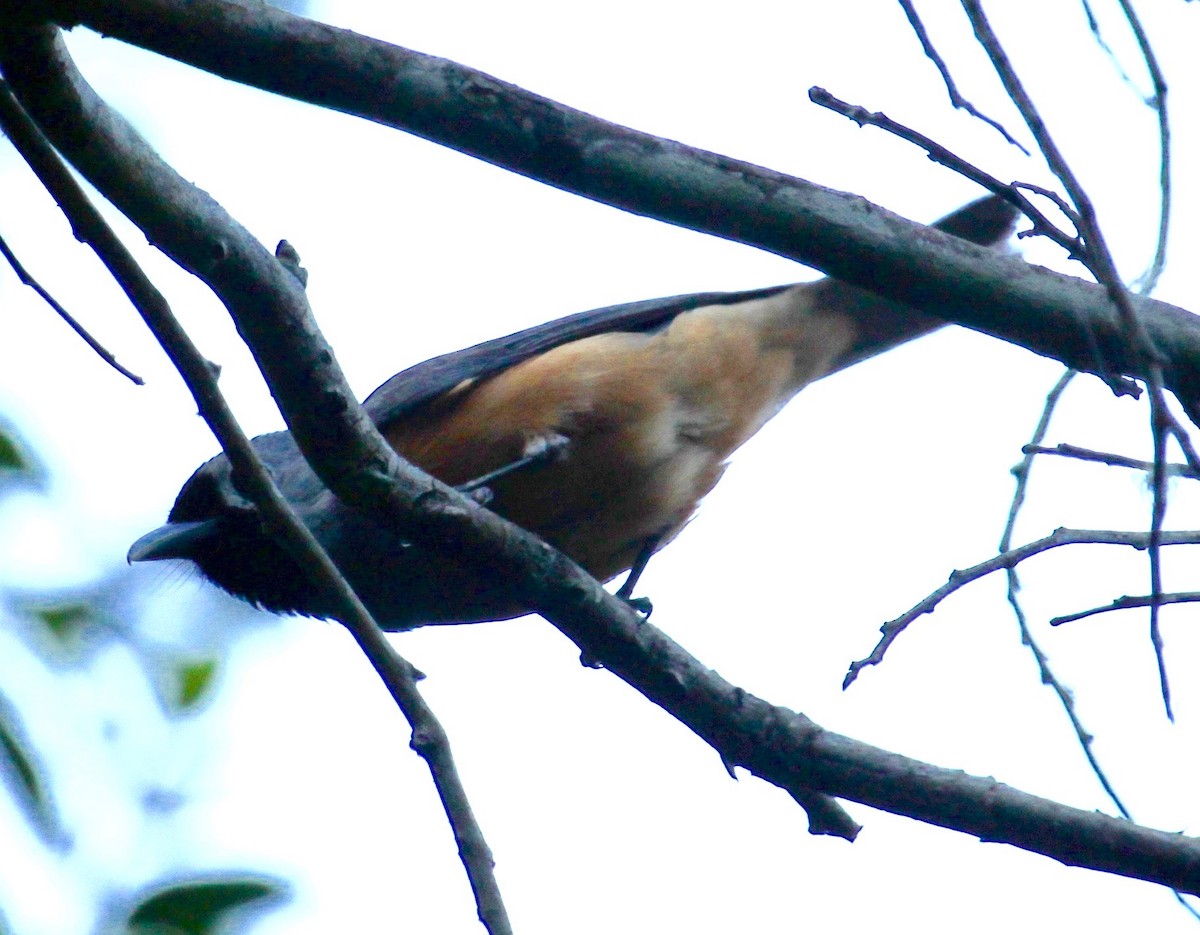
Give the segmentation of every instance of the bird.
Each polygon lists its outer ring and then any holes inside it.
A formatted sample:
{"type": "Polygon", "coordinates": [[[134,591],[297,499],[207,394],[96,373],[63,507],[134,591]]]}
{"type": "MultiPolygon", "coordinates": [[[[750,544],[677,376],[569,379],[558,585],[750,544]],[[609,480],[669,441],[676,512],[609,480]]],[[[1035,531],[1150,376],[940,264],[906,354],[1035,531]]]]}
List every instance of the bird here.
{"type": "MultiPolygon", "coordinates": [[[[363,408],[392,447],[404,458],[446,483],[472,493],[492,510],[539,536],[604,583],[629,573],[618,594],[648,613],[649,601],[631,597],[634,584],[651,555],[675,539],[722,476],[730,456],[807,384],[940,327],[940,320],[834,278],[737,292],[707,292],[640,301],[575,314],[419,363],[393,376],[364,401],[363,408]]],[[[449,556],[406,540],[385,525],[346,506],[317,478],[288,432],[274,432],[252,440],[276,483],[385,630],[508,619],[531,612],[518,584],[492,569],[487,556],[449,556]]],[[[199,467],[182,487],[164,525],[135,541],[128,554],[129,562],[188,559],[219,588],[271,612],[336,618],[336,603],[273,541],[252,504],[236,491],[229,460],[220,453],[199,467]]],[[[935,223],[937,229],[984,246],[1001,248],[1012,234],[1017,212],[999,195],[979,199],[935,223]]]]}

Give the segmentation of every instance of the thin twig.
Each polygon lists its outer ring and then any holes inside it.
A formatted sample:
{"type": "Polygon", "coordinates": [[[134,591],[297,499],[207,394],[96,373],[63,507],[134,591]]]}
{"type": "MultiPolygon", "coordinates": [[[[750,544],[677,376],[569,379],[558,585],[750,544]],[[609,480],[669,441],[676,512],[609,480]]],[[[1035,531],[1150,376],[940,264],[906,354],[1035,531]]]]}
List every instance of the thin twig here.
{"type": "Polygon", "coordinates": [[[1129,0],[1118,0],[1136,38],[1148,71],[1154,91],[1153,97],[1146,103],[1156,112],[1159,128],[1160,162],[1159,168],[1160,208],[1159,224],[1154,255],[1150,265],[1135,282],[1139,293],[1150,294],[1154,289],[1165,266],[1172,204],[1171,157],[1171,134],[1167,101],[1168,87],[1156,56],[1140,21],[1129,0]]]}
{"type": "MultiPolygon", "coordinates": [[[[874,126],[905,140],[925,150],[931,160],[958,173],[1000,196],[1023,212],[1036,225],[1033,233],[1044,235],[1071,253],[1078,249],[1077,239],[1063,232],[1039,211],[1019,190],[1017,183],[1007,184],[959,156],[931,138],[879,112],[870,111],[860,106],[841,100],[824,88],[813,86],[808,91],[809,101],[845,116],[861,126],[866,125],[874,126]]],[[[1031,186],[1019,185],[1024,189],[1031,186]]]]}
{"type": "Polygon", "coordinates": [[[1136,40],[1153,87],[1153,93],[1147,97],[1138,92],[1131,77],[1121,64],[1114,51],[1101,34],[1099,23],[1089,3],[1083,0],[1083,7],[1089,28],[1099,46],[1106,54],[1124,84],[1134,90],[1142,101],[1155,112],[1158,123],[1160,152],[1159,171],[1160,203],[1159,222],[1153,259],[1146,270],[1135,280],[1134,287],[1142,294],[1152,293],[1165,266],[1171,208],[1171,136],[1166,98],[1168,87],[1152,46],[1138,17],[1129,0],[1119,0],[1122,11],[1136,40]]]}
{"type": "Polygon", "coordinates": [[[1177,890],[1173,890],[1173,894],[1182,907],[1196,920],[1200,922],[1200,910],[1194,907],[1188,902],[1183,893],[1177,890]]]}
{"type": "Polygon", "coordinates": [[[9,97],[7,112],[24,125],[19,150],[61,207],[81,240],[91,246],[116,279],[183,376],[202,415],[235,465],[246,494],[253,500],[275,532],[283,537],[289,552],[315,580],[338,596],[346,625],[412,727],[412,747],[426,761],[449,820],[475,896],[480,917],[492,935],[512,933],[493,872],[493,860],[468,801],[452,757],[446,733],[417,690],[418,671],[397,654],[321,546],[279,492],[219,391],[213,366],[203,357],[175,318],[170,307],[90,201],[39,130],[6,86],[0,87],[0,98],[9,97]]]}
{"type": "Polygon", "coordinates": [[[901,6],[926,55],[933,63],[941,75],[951,102],[955,108],[962,109],[990,126],[1000,133],[1007,142],[1021,150],[1026,156],[1030,155],[1029,150],[1013,137],[1002,124],[979,111],[973,104],[960,94],[946,64],[932,43],[924,26],[911,0],[899,0],[901,6]]]}
{"type": "Polygon", "coordinates": [[[1149,595],[1123,596],[1113,600],[1110,604],[1051,618],[1049,622],[1051,626],[1056,626],[1093,616],[1119,610],[1150,606],[1156,602],[1160,605],[1179,603],[1191,603],[1200,602],[1200,592],[1171,592],[1158,595],[1149,595]]]}
{"type": "Polygon", "coordinates": [[[1167,506],[1168,492],[1168,473],[1166,469],[1166,448],[1170,427],[1170,415],[1160,386],[1156,386],[1150,395],[1153,449],[1151,529],[1151,546],[1148,552],[1152,600],[1149,604],[1150,618],[1150,638],[1155,654],[1163,702],[1168,720],[1174,721],[1161,629],[1159,597],[1162,593],[1161,539],[1167,506]]]}
{"type": "MultiPolygon", "coordinates": [[[[1052,447],[1030,444],[1023,447],[1022,452],[1028,455],[1045,455],[1056,456],[1149,472],[1153,470],[1154,463],[1110,452],[1099,451],[1065,443],[1052,447]]],[[[1168,475],[1200,479],[1200,474],[1187,463],[1170,463],[1166,465],[1168,475]]]]}
{"type": "MultiPolygon", "coordinates": [[[[1069,721],[1089,765],[1101,786],[1120,813],[1128,820],[1131,816],[1096,756],[1093,747],[1094,735],[1084,725],[1076,709],[1073,692],[1060,680],[1051,668],[1048,656],[1034,637],[1019,596],[1020,584],[1017,567],[1006,568],[1006,597],[1016,619],[1022,642],[1030,651],[1038,668],[1041,681],[1053,691],[1069,721]]],[[[1022,459],[1012,470],[1017,482],[999,547],[1000,554],[1010,551],[1018,517],[1025,500],[1035,454],[1046,434],[1053,414],[1066,388],[1075,376],[1075,372],[1067,369],[1048,394],[1030,443],[1023,450],[1022,459]]]]}
{"type": "MultiPolygon", "coordinates": [[[[1032,191],[1049,199],[1079,228],[1078,214],[1058,194],[1034,184],[1018,181],[1006,184],[928,137],[878,112],[872,112],[839,99],[823,88],[811,87],[808,95],[812,102],[841,114],[861,125],[874,126],[925,149],[930,159],[956,172],[1001,196],[1022,211],[1035,224],[1032,230],[1019,232],[1017,237],[1045,236],[1059,245],[1073,258],[1078,259],[1087,251],[1079,235],[1069,235],[1055,225],[1022,194],[1022,190],[1032,191]]],[[[1088,326],[1080,329],[1084,344],[1088,348],[1092,371],[1104,381],[1116,395],[1139,397],[1141,392],[1131,380],[1114,371],[1100,347],[1095,334],[1088,326]]]]}
{"type": "MultiPolygon", "coordinates": [[[[1016,522],[1020,511],[1025,502],[1029,475],[1033,462],[1033,456],[1026,451],[1021,461],[1010,470],[1017,481],[999,547],[1000,554],[1010,551],[1016,522]]],[[[1047,433],[1052,416],[1063,394],[1076,375],[1075,371],[1068,369],[1059,378],[1047,395],[1042,411],[1028,447],[1038,446],[1047,433]]]]}
{"type": "MultiPolygon", "coordinates": [[[[994,572],[1015,567],[1024,561],[1043,552],[1063,546],[1081,544],[1126,546],[1142,551],[1150,547],[1150,532],[1084,529],[1060,527],[1050,535],[1014,548],[970,567],[953,571],[946,584],[935,590],[904,614],[884,624],[880,629],[883,636],[870,655],[851,664],[843,683],[844,688],[852,683],[863,668],[880,663],[889,647],[905,628],[921,616],[931,612],[947,597],[966,585],[994,572]]],[[[1200,544],[1200,531],[1163,531],[1159,542],[1162,546],[1192,544],[1200,544]]]]}
{"type": "MultiPolygon", "coordinates": [[[[4,239],[0,236],[0,253],[7,261],[23,284],[33,289],[86,344],[105,362],[136,385],[144,385],[144,379],[124,367],[116,360],[114,355],[105,348],[34,278],[29,273],[13,252],[4,239]]],[[[10,110],[12,100],[11,96],[0,89],[0,129],[10,138],[13,132],[21,132],[14,124],[10,110]]],[[[1,87],[4,79],[0,79],[1,87]]]]}
{"type": "Polygon", "coordinates": [[[1093,10],[1089,0],[1082,0],[1082,6],[1089,30],[1092,34],[1096,43],[1109,60],[1122,82],[1128,86],[1133,87],[1132,79],[1121,63],[1112,47],[1102,35],[1099,21],[1093,10]]]}

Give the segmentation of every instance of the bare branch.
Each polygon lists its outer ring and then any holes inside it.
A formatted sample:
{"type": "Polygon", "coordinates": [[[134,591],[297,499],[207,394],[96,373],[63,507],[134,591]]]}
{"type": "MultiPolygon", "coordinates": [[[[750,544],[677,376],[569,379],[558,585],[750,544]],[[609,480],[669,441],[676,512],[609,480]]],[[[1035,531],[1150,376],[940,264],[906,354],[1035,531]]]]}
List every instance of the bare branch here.
{"type": "MultiPolygon", "coordinates": [[[[961,0],[977,39],[986,51],[1006,91],[1025,120],[1049,166],[1076,206],[1084,249],[1079,258],[1104,288],[1121,321],[1131,353],[1142,362],[1139,371],[1144,375],[1149,391],[1151,411],[1151,428],[1155,456],[1150,536],[1148,554],[1152,594],[1161,592],[1161,560],[1159,542],[1168,494],[1165,471],[1162,466],[1168,433],[1185,439],[1186,433],[1169,411],[1164,396],[1163,355],[1134,309],[1131,294],[1121,281],[1089,197],[1058,148],[989,23],[978,0],[961,0]]],[[[1159,671],[1161,694],[1168,719],[1174,720],[1156,603],[1150,604],[1150,637],[1159,671]]]]}
{"type": "MultiPolygon", "coordinates": [[[[145,385],[144,379],[127,369],[118,362],[113,354],[105,348],[35,279],[29,273],[13,252],[4,239],[0,236],[0,252],[23,284],[33,289],[86,344],[106,363],[137,386],[145,385]]],[[[6,91],[0,88],[0,110],[3,109],[6,91]]],[[[3,116],[0,116],[0,124],[6,135],[10,135],[3,116]]]]}
{"type": "MultiPolygon", "coordinates": [[[[881,630],[882,638],[868,657],[852,663],[843,684],[845,688],[854,681],[863,668],[881,663],[887,650],[904,629],[921,616],[933,611],[941,601],[966,585],[996,571],[1013,568],[1029,558],[1046,551],[1063,546],[1083,544],[1128,546],[1143,551],[1149,549],[1154,538],[1150,532],[1060,528],[1048,536],[1009,550],[974,566],[952,572],[946,584],[937,589],[904,614],[884,624],[881,630]]],[[[1163,531],[1157,540],[1160,545],[1200,544],[1200,531],[1163,531]]]]}
{"type": "MultiPolygon", "coordinates": [[[[1029,190],[1050,200],[1079,227],[1078,214],[1056,193],[1033,184],[1016,181],[1008,185],[953,153],[932,139],[893,120],[880,112],[873,112],[840,100],[824,89],[815,87],[808,92],[811,101],[850,118],[860,125],[872,125],[891,133],[926,150],[930,159],[972,180],[1004,198],[1024,213],[1034,224],[1033,230],[1019,233],[1019,237],[1043,235],[1058,244],[1074,259],[1085,253],[1085,247],[1078,234],[1070,236],[1057,227],[1022,194],[1022,190],[1029,190]]],[[[1081,336],[1090,351],[1093,371],[1118,395],[1140,396],[1140,391],[1132,381],[1112,372],[1092,332],[1085,328],[1081,336]]]]}
{"type": "MultiPolygon", "coordinates": [[[[1131,821],[1132,816],[1096,757],[1093,745],[1094,735],[1084,725],[1077,711],[1073,694],[1052,670],[1048,656],[1034,637],[1019,596],[1020,584],[1016,566],[1006,569],[1007,599],[1016,619],[1023,644],[1028,647],[1038,668],[1041,682],[1051,688],[1067,716],[1085,757],[1098,781],[1120,814],[1131,821]]],[[[1047,433],[1052,416],[1064,392],[1076,374],[1067,369],[1049,393],[1030,442],[1023,450],[1023,459],[1011,470],[1017,481],[1006,524],[999,545],[999,552],[1004,553],[1011,551],[1016,522],[1026,497],[1035,451],[1047,433]]]]}
{"type": "MultiPolygon", "coordinates": [[[[1144,376],[1145,361],[1131,352],[1101,287],[979,250],[904,222],[880,208],[776,172],[602,121],[455,63],[297,17],[266,6],[212,0],[126,0],[118,5],[39,0],[35,9],[72,25],[79,23],[237,81],[400,128],[560,188],[631,211],[769,250],[936,315],[1056,358],[1077,369],[1095,371],[1098,347],[1109,371],[1144,376]]],[[[1186,405],[1200,398],[1200,323],[1186,311],[1153,300],[1140,298],[1134,303],[1166,360],[1164,380],[1186,405]]],[[[0,5],[28,15],[30,4],[3,0],[0,5]]]]}
{"type": "MultiPolygon", "coordinates": [[[[97,355],[119,373],[137,385],[144,385],[144,380],[121,365],[112,353],[105,348],[25,269],[4,239],[0,236],[0,251],[23,284],[33,289],[97,355]]],[[[16,101],[6,83],[0,78],[0,128],[27,161],[38,158],[36,147],[30,144],[29,133],[37,133],[36,128],[24,113],[16,101]]]]}
{"type": "MultiPolygon", "coordinates": [[[[1010,470],[1016,480],[1016,484],[1004,530],[1000,541],[999,550],[1002,554],[1010,551],[1017,518],[1025,502],[1029,476],[1034,461],[1027,449],[1037,447],[1046,435],[1053,414],[1062,396],[1077,374],[1073,371],[1068,370],[1063,373],[1047,395],[1042,411],[1031,438],[1031,442],[1023,451],[1025,458],[1010,470]]],[[[1010,587],[1020,587],[1016,584],[1015,575],[1010,581],[1010,587]]]]}
{"type": "MultiPolygon", "coordinates": [[[[881,112],[873,112],[841,100],[823,88],[811,87],[808,94],[812,102],[849,118],[860,126],[869,125],[879,128],[924,149],[931,160],[962,175],[1003,198],[1023,212],[1034,224],[1033,234],[1046,236],[1073,256],[1079,249],[1078,238],[1064,233],[1019,192],[1021,187],[1033,189],[1033,186],[1005,183],[954,153],[929,137],[893,120],[881,112]]],[[[1039,194],[1053,194],[1039,190],[1039,194]]]]}
{"type": "MultiPolygon", "coordinates": [[[[321,337],[296,278],[210,197],[179,177],[118,114],[113,113],[78,74],[56,30],[31,30],[0,38],[0,62],[27,109],[44,111],[43,128],[88,125],[87,146],[78,134],[63,133],[55,140],[84,175],[132,218],[161,249],[208,284],[234,316],[305,455],[326,484],[346,503],[392,524],[407,540],[448,553],[493,554],[496,573],[530,584],[530,602],[577,643],[587,655],[598,660],[688,724],[723,753],[726,749],[709,728],[723,718],[711,699],[677,698],[679,672],[707,672],[706,668],[676,647],[677,659],[648,663],[641,640],[648,627],[628,605],[611,595],[579,567],[520,528],[481,508],[478,503],[404,462],[389,447],[359,407],[328,345],[321,337]]],[[[853,839],[859,827],[831,797],[816,793],[774,767],[758,764],[757,770],[804,802],[812,831],[853,839]]],[[[728,701],[736,690],[722,681],[719,696],[728,701]]]]}
{"type": "Polygon", "coordinates": [[[305,572],[325,584],[343,605],[342,618],[412,727],[412,746],[427,763],[452,829],[477,902],[480,918],[491,935],[508,935],[512,932],[494,875],[492,856],[473,813],[456,768],[445,731],[416,688],[421,673],[397,654],[318,542],[280,493],[219,391],[214,367],[203,357],[177,321],[164,297],[151,283],[8,89],[2,86],[0,97],[8,96],[8,113],[15,113],[25,122],[23,139],[30,164],[66,214],[80,239],[89,244],[116,278],[185,379],[201,413],[234,463],[244,488],[305,572]]]}
{"type": "Polygon", "coordinates": [[[1151,593],[1155,598],[1149,603],[1150,617],[1149,633],[1158,669],[1161,693],[1167,719],[1174,720],[1159,612],[1161,603],[1156,598],[1162,594],[1161,540],[1169,490],[1168,481],[1166,444],[1173,422],[1160,386],[1155,379],[1150,385],[1151,421],[1153,449],[1151,526],[1151,546],[1148,551],[1151,593]]]}
{"type": "Polygon", "coordinates": [[[1170,220],[1172,197],[1171,168],[1171,138],[1167,97],[1167,85],[1156,56],[1140,21],[1129,0],[1118,0],[1136,38],[1154,89],[1153,96],[1145,103],[1155,111],[1158,120],[1160,159],[1159,168],[1160,204],[1159,222],[1154,253],[1150,266],[1138,278],[1136,285],[1139,292],[1147,295],[1153,291],[1165,266],[1170,220]]]}
{"type": "Polygon", "coordinates": [[[956,108],[965,110],[970,114],[997,130],[1007,142],[1014,146],[1027,156],[1031,154],[1029,150],[1013,137],[1001,123],[985,115],[960,94],[944,61],[933,45],[924,26],[911,0],[900,0],[900,4],[927,57],[932,61],[942,78],[952,105],[956,108]]]}
{"type": "Polygon", "coordinates": [[[1051,626],[1057,626],[1096,615],[1126,609],[1151,606],[1154,602],[1163,605],[1177,603],[1191,603],[1200,602],[1200,592],[1173,592],[1154,595],[1124,596],[1113,600],[1110,604],[1073,613],[1054,617],[1049,621],[1051,626]]]}
{"type": "MultiPolygon", "coordinates": [[[[1153,462],[1133,458],[1115,453],[1099,451],[1064,443],[1052,447],[1046,447],[1034,444],[1025,445],[1022,450],[1026,455],[1047,455],[1060,456],[1085,461],[1102,463],[1110,466],[1123,467],[1148,472],[1152,471],[1154,467],[1153,462]]],[[[1166,464],[1166,469],[1169,475],[1200,479],[1200,474],[1187,463],[1166,464]]]]}

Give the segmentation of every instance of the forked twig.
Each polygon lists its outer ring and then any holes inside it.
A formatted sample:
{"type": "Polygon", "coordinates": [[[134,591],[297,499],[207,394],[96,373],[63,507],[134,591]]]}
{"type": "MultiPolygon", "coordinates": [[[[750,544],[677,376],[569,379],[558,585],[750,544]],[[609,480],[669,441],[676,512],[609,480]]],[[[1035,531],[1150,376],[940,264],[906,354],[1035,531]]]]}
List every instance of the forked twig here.
{"type": "Polygon", "coordinates": [[[923,24],[911,0],[898,0],[925,54],[939,71],[953,107],[963,110],[992,127],[1003,136],[1005,140],[1026,155],[1030,155],[1029,150],[1012,136],[1000,122],[982,113],[960,93],[944,61],[933,45],[923,24]]]}
{"type": "MultiPolygon", "coordinates": [[[[1056,456],[1149,472],[1153,470],[1153,462],[1134,458],[1110,452],[1099,451],[1061,442],[1057,446],[1049,447],[1028,443],[1022,450],[1023,454],[1056,456]]],[[[1166,468],[1169,475],[1200,479],[1200,473],[1187,463],[1167,463],[1166,468]]]]}
{"type": "MultiPolygon", "coordinates": [[[[1033,556],[1062,546],[1083,544],[1124,546],[1143,551],[1151,547],[1151,532],[1067,528],[1062,526],[1047,536],[1014,548],[970,567],[953,571],[947,582],[899,617],[885,623],[881,629],[882,637],[870,655],[851,664],[842,686],[847,688],[865,667],[879,664],[892,643],[915,620],[932,611],[946,598],[961,588],[994,572],[1014,567],[1033,556]]],[[[1200,530],[1192,531],[1163,531],[1157,540],[1160,546],[1200,544],[1200,530]]]]}

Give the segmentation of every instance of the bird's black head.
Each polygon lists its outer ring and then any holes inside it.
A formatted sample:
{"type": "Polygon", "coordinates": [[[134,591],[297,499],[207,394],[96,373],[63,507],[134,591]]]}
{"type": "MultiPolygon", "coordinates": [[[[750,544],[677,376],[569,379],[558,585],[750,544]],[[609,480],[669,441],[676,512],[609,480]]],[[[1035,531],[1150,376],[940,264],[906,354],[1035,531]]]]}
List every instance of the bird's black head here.
{"type": "MultiPolygon", "coordinates": [[[[229,460],[221,453],[198,468],[183,486],[169,514],[167,524],[143,536],[133,544],[128,554],[129,562],[181,559],[193,561],[207,579],[231,594],[270,611],[324,616],[328,613],[297,564],[272,539],[253,504],[237,490],[229,460]]],[[[276,436],[263,436],[254,443],[274,474],[288,474],[288,445],[275,443],[276,436]]]]}

